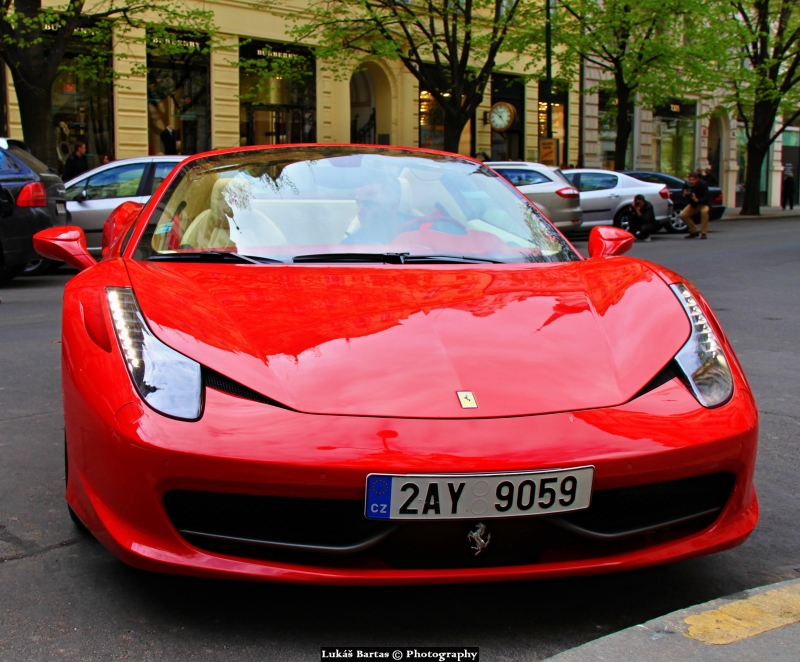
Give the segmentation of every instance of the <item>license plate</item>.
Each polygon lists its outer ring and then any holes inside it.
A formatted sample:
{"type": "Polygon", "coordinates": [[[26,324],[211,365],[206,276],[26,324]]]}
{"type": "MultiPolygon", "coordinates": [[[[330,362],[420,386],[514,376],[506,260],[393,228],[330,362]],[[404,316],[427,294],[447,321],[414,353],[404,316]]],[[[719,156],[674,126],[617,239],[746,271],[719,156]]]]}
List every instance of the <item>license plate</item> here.
{"type": "Polygon", "coordinates": [[[467,519],[524,516],[558,513],[586,508],[590,505],[594,466],[515,473],[439,475],[392,475],[370,474],[367,478],[365,506],[365,517],[372,519],[467,519]]]}
{"type": "Polygon", "coordinates": [[[56,203],[56,213],[60,215],[61,214],[66,214],[67,209],[65,203],[57,202],[56,203]]]}

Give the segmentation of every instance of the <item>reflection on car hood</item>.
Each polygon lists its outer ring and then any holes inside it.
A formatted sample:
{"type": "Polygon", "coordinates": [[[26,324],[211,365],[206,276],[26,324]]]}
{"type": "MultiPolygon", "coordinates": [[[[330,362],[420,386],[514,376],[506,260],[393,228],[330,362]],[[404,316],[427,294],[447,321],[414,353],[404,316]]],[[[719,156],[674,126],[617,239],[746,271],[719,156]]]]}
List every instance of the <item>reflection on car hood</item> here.
{"type": "Polygon", "coordinates": [[[404,266],[276,266],[127,263],[132,283],[144,313],[156,334],[165,342],[199,362],[300,412],[396,417],[490,417],[524,415],[610,406],[630,400],[673,356],[689,335],[689,324],[678,301],[665,284],[642,263],[629,257],[547,265],[454,266],[419,268],[404,266]],[[472,391],[479,408],[461,409],[456,391],[472,391]]]}

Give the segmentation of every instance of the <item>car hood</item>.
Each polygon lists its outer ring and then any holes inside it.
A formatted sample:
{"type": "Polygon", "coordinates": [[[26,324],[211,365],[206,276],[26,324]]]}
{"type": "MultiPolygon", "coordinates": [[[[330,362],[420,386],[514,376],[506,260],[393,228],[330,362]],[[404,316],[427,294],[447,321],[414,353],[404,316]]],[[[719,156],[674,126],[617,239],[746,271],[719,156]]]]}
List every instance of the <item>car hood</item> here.
{"type": "Polygon", "coordinates": [[[439,266],[423,268],[387,266],[161,264],[127,261],[131,282],[148,324],[165,343],[208,367],[291,408],[307,413],[420,418],[504,417],[613,406],[630,400],[674,355],[689,336],[689,322],[679,302],[665,283],[641,262],[626,257],[546,265],[439,266]],[[461,408],[458,391],[472,391],[478,408],[461,408]]]}

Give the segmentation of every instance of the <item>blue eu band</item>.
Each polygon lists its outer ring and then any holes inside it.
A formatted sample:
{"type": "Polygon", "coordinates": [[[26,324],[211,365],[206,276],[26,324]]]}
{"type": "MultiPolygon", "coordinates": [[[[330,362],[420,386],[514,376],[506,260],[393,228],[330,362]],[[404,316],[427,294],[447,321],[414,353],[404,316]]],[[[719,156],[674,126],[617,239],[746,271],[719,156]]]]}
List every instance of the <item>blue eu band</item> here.
{"type": "Polygon", "coordinates": [[[369,476],[367,484],[366,517],[376,519],[389,519],[391,514],[392,476],[369,476]]]}

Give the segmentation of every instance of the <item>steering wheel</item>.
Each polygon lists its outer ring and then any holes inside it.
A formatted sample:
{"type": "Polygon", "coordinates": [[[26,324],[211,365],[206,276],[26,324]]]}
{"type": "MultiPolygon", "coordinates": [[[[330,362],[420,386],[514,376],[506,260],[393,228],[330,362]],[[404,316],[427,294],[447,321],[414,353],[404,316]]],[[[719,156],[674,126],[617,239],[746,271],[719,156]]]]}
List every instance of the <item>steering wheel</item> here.
{"type": "Polygon", "coordinates": [[[466,228],[458,221],[439,212],[411,219],[403,223],[399,226],[397,234],[419,230],[421,226],[427,223],[435,224],[438,223],[445,223],[456,227],[459,231],[454,234],[462,235],[467,233],[466,228]]]}

